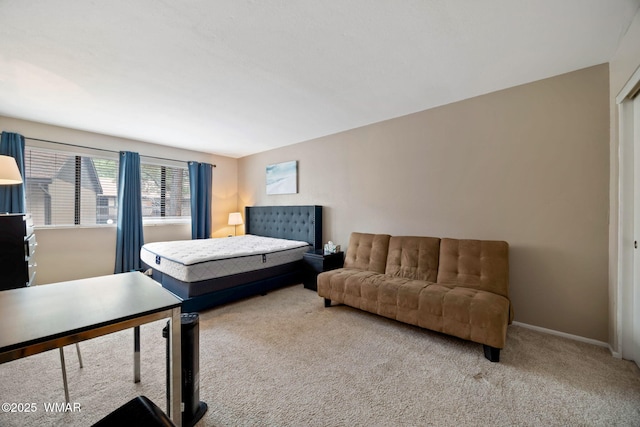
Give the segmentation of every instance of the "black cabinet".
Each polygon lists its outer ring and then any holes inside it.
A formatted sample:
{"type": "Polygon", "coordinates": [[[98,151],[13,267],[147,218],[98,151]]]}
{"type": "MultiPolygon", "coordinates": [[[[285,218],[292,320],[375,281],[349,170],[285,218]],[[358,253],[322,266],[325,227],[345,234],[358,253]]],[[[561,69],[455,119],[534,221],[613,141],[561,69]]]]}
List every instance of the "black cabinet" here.
{"type": "Polygon", "coordinates": [[[36,245],[32,219],[30,214],[2,214],[0,217],[0,290],[5,290],[28,286],[34,283],[35,275],[35,261],[33,257],[36,245]]]}
{"type": "Polygon", "coordinates": [[[303,255],[304,265],[305,263],[304,286],[305,288],[317,291],[317,275],[322,272],[340,268],[343,266],[344,260],[344,252],[338,252],[331,254],[324,254],[323,249],[314,251],[308,252],[303,255]]]}

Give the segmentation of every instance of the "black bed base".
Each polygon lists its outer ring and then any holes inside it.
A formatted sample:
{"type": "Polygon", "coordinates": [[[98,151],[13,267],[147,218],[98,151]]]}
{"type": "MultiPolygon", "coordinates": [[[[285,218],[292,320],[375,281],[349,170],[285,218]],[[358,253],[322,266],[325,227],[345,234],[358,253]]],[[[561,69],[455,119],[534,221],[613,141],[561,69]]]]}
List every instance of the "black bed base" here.
{"type": "Polygon", "coordinates": [[[152,272],[152,278],[177,297],[182,300],[182,313],[198,312],[210,308],[256,295],[263,295],[272,290],[282,287],[302,282],[304,273],[301,261],[293,263],[277,266],[266,269],[239,274],[218,279],[211,279],[203,282],[195,283],[183,282],[161,272],[142,262],[144,271],[151,268],[152,272]]]}
{"type": "Polygon", "coordinates": [[[293,272],[282,275],[226,289],[186,299],[183,299],[182,308],[182,312],[186,313],[193,312],[197,312],[231,302],[257,295],[263,295],[272,290],[302,282],[302,277],[301,272],[293,272]]]}

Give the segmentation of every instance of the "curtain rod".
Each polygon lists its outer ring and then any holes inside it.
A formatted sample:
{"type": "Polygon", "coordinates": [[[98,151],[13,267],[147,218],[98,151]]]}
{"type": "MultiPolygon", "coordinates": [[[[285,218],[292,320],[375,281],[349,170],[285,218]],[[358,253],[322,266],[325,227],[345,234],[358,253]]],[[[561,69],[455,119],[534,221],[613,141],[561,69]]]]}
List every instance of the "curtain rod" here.
{"type": "MultiPolygon", "coordinates": [[[[86,148],[101,151],[113,153],[119,153],[119,151],[100,148],[89,147],[68,143],[54,141],[42,139],[27,137],[25,135],[25,139],[50,143],[80,148],[86,148]]],[[[141,155],[141,157],[144,157],[158,160],[171,161],[175,162],[175,159],[170,159],[152,156],[145,155],[141,155]]],[[[213,163],[212,166],[214,168],[217,166],[213,163]]]]}

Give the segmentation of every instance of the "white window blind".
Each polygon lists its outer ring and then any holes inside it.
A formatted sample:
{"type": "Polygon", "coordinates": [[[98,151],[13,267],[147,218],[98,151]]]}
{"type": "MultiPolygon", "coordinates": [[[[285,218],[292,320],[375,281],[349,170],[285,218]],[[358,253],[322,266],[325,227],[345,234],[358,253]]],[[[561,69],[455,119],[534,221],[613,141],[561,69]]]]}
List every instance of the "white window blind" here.
{"type": "MultiPolygon", "coordinates": [[[[59,226],[117,224],[117,210],[118,154],[76,146],[74,151],[66,151],[27,145],[25,149],[25,186],[27,211],[31,213],[35,226],[59,226]]],[[[141,156],[141,202],[144,222],[155,221],[190,220],[190,195],[188,170],[186,166],[180,167],[178,162],[165,161],[141,156]]]]}
{"type": "Polygon", "coordinates": [[[191,216],[190,201],[189,176],[187,168],[146,163],[144,157],[141,160],[141,188],[143,220],[150,221],[154,220],[166,221],[182,219],[189,220],[191,216]]]}
{"type": "Polygon", "coordinates": [[[118,168],[117,156],[109,158],[65,151],[58,151],[33,147],[25,147],[25,186],[27,211],[31,213],[35,226],[59,226],[109,224],[116,222],[117,209],[116,205],[117,193],[116,188],[118,168]]]}

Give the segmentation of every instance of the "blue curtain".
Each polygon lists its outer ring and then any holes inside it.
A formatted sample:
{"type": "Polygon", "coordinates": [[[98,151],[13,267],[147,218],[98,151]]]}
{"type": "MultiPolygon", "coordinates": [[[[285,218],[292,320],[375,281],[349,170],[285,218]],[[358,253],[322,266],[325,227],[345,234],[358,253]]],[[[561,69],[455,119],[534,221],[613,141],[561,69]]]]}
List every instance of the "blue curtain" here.
{"type": "Polygon", "coordinates": [[[204,239],[211,237],[211,202],[212,180],[212,165],[207,163],[189,162],[190,195],[191,199],[192,238],[193,239],[204,239]]]}
{"type": "MultiPolygon", "coordinates": [[[[25,188],[24,183],[4,186],[0,186],[0,213],[24,213],[26,209],[25,206],[25,188]]],[[[24,182],[25,178],[24,155],[25,142],[23,136],[16,133],[2,132],[0,143],[0,154],[10,156],[15,158],[24,182]]]]}
{"type": "Polygon", "coordinates": [[[128,152],[120,152],[118,190],[118,206],[117,229],[115,273],[127,272],[141,268],[140,251],[144,241],[143,235],[140,178],[140,158],[138,153],[128,152]]]}

